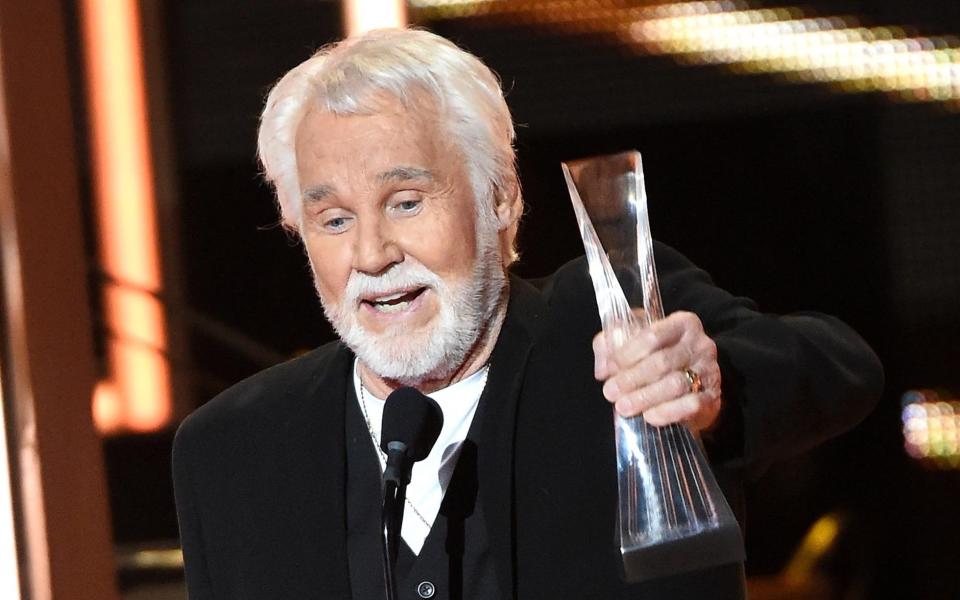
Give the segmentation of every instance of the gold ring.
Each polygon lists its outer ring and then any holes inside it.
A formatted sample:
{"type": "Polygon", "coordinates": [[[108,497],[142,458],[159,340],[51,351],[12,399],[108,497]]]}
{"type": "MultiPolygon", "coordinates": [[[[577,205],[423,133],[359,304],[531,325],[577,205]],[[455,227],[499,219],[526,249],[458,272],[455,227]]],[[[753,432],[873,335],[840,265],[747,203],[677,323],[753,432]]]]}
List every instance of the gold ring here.
{"type": "Polygon", "coordinates": [[[688,382],[688,393],[700,393],[703,389],[703,385],[700,376],[694,371],[688,367],[681,370],[688,382]]]}

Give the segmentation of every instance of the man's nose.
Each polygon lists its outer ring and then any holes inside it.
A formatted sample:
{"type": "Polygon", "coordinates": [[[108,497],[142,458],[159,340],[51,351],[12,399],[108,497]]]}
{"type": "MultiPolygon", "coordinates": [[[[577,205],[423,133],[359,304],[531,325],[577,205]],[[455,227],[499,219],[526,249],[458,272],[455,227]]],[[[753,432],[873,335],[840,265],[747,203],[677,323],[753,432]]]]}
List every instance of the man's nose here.
{"type": "Polygon", "coordinates": [[[373,275],[381,273],[393,265],[403,260],[403,253],[387,227],[381,222],[376,220],[359,224],[358,235],[355,240],[354,263],[353,268],[358,271],[373,275]]]}

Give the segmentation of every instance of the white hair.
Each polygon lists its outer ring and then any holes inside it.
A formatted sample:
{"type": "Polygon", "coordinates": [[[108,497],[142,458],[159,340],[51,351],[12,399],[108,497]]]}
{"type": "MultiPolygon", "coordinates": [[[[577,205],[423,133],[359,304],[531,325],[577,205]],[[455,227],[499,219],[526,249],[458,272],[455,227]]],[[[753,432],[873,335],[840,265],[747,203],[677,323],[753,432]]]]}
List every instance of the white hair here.
{"type": "Polygon", "coordinates": [[[423,96],[433,101],[442,116],[443,124],[465,159],[480,222],[495,222],[494,201],[498,192],[516,188],[516,179],[513,124],[497,78],[491,70],[478,59],[444,38],[423,30],[409,29],[384,29],[369,32],[325,47],[284,75],[269,93],[261,118],[258,140],[258,153],[267,179],[274,185],[284,225],[298,231],[302,214],[302,201],[296,161],[295,140],[298,126],[312,105],[336,115],[356,115],[375,114],[383,109],[383,95],[399,100],[406,109],[414,109],[423,96]]]}

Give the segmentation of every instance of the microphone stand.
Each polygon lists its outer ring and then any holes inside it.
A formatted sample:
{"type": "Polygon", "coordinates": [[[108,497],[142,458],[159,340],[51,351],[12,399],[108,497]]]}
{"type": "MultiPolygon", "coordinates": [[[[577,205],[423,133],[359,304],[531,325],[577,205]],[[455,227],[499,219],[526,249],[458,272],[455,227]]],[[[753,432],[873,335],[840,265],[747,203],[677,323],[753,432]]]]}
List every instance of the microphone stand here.
{"type": "Polygon", "coordinates": [[[389,442],[388,455],[383,477],[383,486],[384,496],[382,508],[382,547],[386,600],[396,600],[396,580],[395,571],[403,518],[407,483],[409,483],[411,466],[406,458],[406,445],[401,442],[389,442]]]}
{"type": "Polygon", "coordinates": [[[413,463],[428,456],[442,429],[443,415],[440,406],[433,400],[412,387],[401,387],[390,393],[385,405],[382,423],[380,448],[387,455],[383,475],[383,502],[381,516],[382,547],[386,600],[396,600],[396,576],[395,571],[406,496],[406,487],[410,482],[413,463]]]}

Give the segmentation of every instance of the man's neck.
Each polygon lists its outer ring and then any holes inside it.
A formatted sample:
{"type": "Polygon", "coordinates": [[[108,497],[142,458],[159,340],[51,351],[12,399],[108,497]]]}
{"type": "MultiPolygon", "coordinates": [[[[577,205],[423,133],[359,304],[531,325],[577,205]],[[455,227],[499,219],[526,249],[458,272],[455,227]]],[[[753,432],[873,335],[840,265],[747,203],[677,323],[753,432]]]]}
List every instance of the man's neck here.
{"type": "Polygon", "coordinates": [[[362,385],[373,395],[380,398],[385,398],[395,389],[408,385],[417,389],[425,395],[447,387],[469,377],[481,369],[489,360],[500,333],[505,316],[508,302],[505,297],[488,325],[478,338],[461,365],[452,372],[439,377],[428,377],[412,384],[381,377],[368,368],[363,361],[359,361],[359,373],[362,385]]]}

